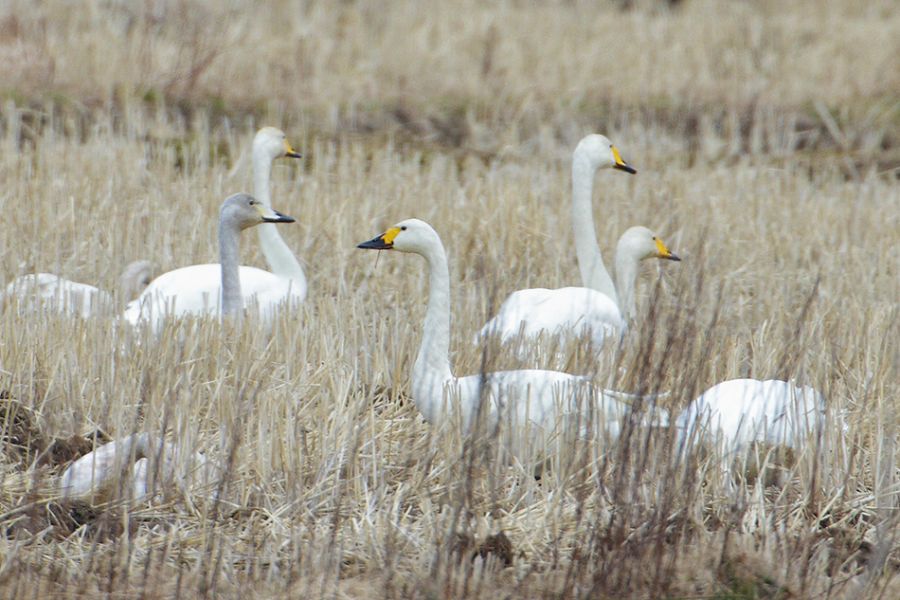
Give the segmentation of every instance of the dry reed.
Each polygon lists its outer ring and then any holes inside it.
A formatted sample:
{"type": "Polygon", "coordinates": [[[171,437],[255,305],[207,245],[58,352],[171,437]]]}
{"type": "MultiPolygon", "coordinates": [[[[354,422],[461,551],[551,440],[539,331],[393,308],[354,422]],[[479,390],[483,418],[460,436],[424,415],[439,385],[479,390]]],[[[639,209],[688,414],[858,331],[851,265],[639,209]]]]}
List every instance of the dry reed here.
{"type": "MultiPolygon", "coordinates": [[[[109,319],[81,321],[0,313],[0,383],[5,411],[0,469],[0,590],[6,597],[497,597],[897,597],[900,560],[897,432],[900,390],[900,266],[892,249],[900,229],[900,192],[879,151],[895,152],[898,16],[890,3],[841,2],[781,4],[684,2],[669,10],[647,1],[628,11],[579,3],[382,5],[275,2],[267,15],[242,3],[108,2],[32,4],[12,1],[0,17],[0,51],[19,55],[1,66],[5,90],[0,157],[0,272],[5,280],[38,269],[111,289],[123,265],[147,257],[161,270],[216,260],[215,215],[224,196],[251,187],[247,149],[259,116],[284,127],[305,160],[275,166],[274,205],[299,219],[281,232],[307,267],[311,295],[300,311],[280,316],[272,333],[205,322],[169,327],[159,339],[128,334],[109,319]],[[736,377],[793,377],[822,389],[832,411],[846,410],[849,433],[825,432],[826,452],[802,451],[780,487],[752,475],[733,497],[702,456],[680,456],[671,435],[630,431],[616,445],[574,440],[541,477],[500,459],[492,440],[434,432],[419,417],[409,395],[409,375],[420,338],[426,285],[420,260],[353,249],[392,223],[412,215],[429,221],[441,234],[452,262],[454,363],[457,374],[524,365],[562,368],[633,390],[669,392],[662,401],[675,411],[715,382],[736,377]],[[645,324],[631,336],[615,366],[576,343],[520,364],[507,352],[482,352],[467,341],[512,289],[577,284],[569,214],[569,156],[579,136],[601,125],[640,174],[601,173],[596,180],[597,233],[608,258],[619,234],[632,224],[651,225],[685,261],[644,270],[638,295],[645,324]],[[150,504],[130,504],[126,494],[98,507],[61,501],[53,487],[66,458],[46,451],[49,442],[99,430],[116,437],[151,429],[226,466],[218,501],[209,490],[167,488],[150,504]],[[802,116],[817,124],[803,135],[802,116]]],[[[252,233],[242,242],[243,264],[263,265],[252,233]]]]}

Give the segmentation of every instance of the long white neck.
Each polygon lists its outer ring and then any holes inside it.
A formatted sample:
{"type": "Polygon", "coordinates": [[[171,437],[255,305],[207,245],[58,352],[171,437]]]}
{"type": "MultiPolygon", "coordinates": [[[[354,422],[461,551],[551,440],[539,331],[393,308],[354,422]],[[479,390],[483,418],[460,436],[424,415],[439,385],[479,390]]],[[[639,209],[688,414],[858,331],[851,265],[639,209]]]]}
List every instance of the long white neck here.
{"type": "MultiPolygon", "coordinates": [[[[258,235],[261,249],[272,273],[289,278],[305,293],[307,285],[305,274],[298,260],[284,241],[279,233],[275,224],[265,223],[257,226],[258,235]]],[[[258,200],[271,208],[270,191],[270,179],[273,159],[263,151],[254,151],[252,155],[254,183],[254,195],[258,200]]]]}
{"type": "Polygon", "coordinates": [[[429,270],[429,290],[428,303],[423,330],[423,336],[417,359],[414,365],[412,379],[412,389],[414,401],[426,420],[433,424],[437,422],[443,405],[443,390],[445,382],[453,378],[449,358],[450,330],[450,283],[448,261],[442,244],[438,240],[422,253],[427,262],[429,270]]]}
{"type": "Polygon", "coordinates": [[[222,309],[222,316],[232,316],[239,320],[243,312],[243,301],[240,282],[238,257],[240,229],[222,217],[219,223],[219,230],[218,234],[221,271],[222,309]]]}
{"type": "Polygon", "coordinates": [[[640,259],[626,247],[621,244],[617,248],[615,257],[618,298],[618,304],[623,317],[627,322],[635,317],[635,292],[636,280],[640,264],[640,259]]]}
{"type": "Polygon", "coordinates": [[[576,252],[583,286],[604,293],[618,304],[618,299],[613,281],[605,267],[597,240],[593,219],[592,202],[593,182],[596,169],[588,157],[576,149],[572,165],[572,215],[576,252]]]}

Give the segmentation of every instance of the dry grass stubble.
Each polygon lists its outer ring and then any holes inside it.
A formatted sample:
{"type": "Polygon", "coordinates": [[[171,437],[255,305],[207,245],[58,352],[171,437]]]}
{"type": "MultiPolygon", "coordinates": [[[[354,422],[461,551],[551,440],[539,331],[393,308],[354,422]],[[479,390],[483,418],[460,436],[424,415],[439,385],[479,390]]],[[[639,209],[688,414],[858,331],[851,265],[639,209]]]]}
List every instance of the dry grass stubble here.
{"type": "MultiPolygon", "coordinates": [[[[347,595],[486,597],[499,590],[526,596],[708,593],[725,589],[763,594],[856,596],[896,588],[897,424],[897,260],[884,246],[897,232],[897,185],[873,176],[855,184],[831,170],[814,174],[746,159],[728,169],[699,165],[691,168],[624,146],[640,174],[600,173],[596,201],[598,233],[608,257],[617,235],[631,224],[650,224],[685,261],[645,269],[640,297],[650,323],[625,347],[619,388],[670,392],[663,402],[677,410],[712,383],[734,377],[796,377],[825,391],[832,409],[847,409],[851,427],[846,440],[829,439],[833,453],[803,453],[789,485],[779,490],[751,481],[736,504],[700,462],[676,460],[671,439],[648,439],[638,430],[616,445],[573,443],[540,481],[494,457],[497,445],[430,430],[418,415],[408,395],[409,372],[420,340],[426,290],[423,261],[406,255],[359,253],[353,246],[409,215],[425,218],[441,233],[452,261],[455,372],[476,373],[485,357],[467,341],[508,292],[519,288],[577,283],[569,222],[568,139],[547,156],[489,161],[379,143],[310,139],[299,143],[309,160],[276,166],[275,207],[298,217],[299,225],[281,231],[309,268],[311,298],[300,311],[280,317],[271,336],[250,327],[238,333],[210,322],[133,343],[108,320],[22,319],[8,310],[0,318],[0,387],[33,412],[41,430],[57,438],[101,429],[117,438],[137,430],[164,430],[171,441],[206,452],[229,466],[223,502],[203,501],[209,490],[187,495],[170,488],[153,507],[114,502],[100,510],[116,527],[89,513],[86,526],[39,526],[53,501],[52,477],[62,467],[3,463],[4,589],[60,594],[67,588],[90,594],[126,590],[240,596],[251,589],[275,596],[339,591],[347,595]],[[468,560],[488,535],[503,530],[513,546],[511,553],[481,551],[488,563],[468,560]],[[487,569],[509,556],[512,569],[487,569]]],[[[2,227],[9,241],[0,257],[7,278],[35,268],[108,285],[125,262],[147,256],[162,270],[215,259],[215,209],[226,194],[250,185],[246,165],[231,174],[229,165],[253,131],[196,129],[181,147],[99,124],[83,142],[48,134],[31,150],[3,153],[2,227]]],[[[611,371],[575,345],[560,367],[608,380],[611,371]]],[[[246,264],[262,264],[251,232],[242,245],[246,264]]],[[[176,130],[178,124],[150,122],[131,126],[176,130]]],[[[488,364],[516,367],[508,354],[488,364]]]]}

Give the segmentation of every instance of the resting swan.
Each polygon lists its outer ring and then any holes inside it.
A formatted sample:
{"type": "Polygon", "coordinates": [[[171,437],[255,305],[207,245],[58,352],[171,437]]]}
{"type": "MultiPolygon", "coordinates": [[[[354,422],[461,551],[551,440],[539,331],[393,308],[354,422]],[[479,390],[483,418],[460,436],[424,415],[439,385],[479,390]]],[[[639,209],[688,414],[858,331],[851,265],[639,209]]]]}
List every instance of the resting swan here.
{"type": "MultiPolygon", "coordinates": [[[[48,310],[70,316],[89,318],[113,309],[114,305],[113,295],[92,285],[71,281],[50,273],[34,273],[18,277],[7,285],[5,293],[0,294],[0,311],[5,303],[15,299],[19,314],[39,313],[48,310]]],[[[139,260],[128,264],[119,278],[119,294],[122,299],[132,299],[149,284],[152,272],[151,262],[144,260],[139,260]]]]}
{"type": "Polygon", "coordinates": [[[810,386],[798,386],[791,382],[778,380],[734,379],[716,384],[704,392],[689,405],[679,416],[676,423],[680,434],[686,438],[698,436],[720,443],[724,453],[740,452],[755,442],[783,445],[794,449],[799,448],[822,426],[825,415],[825,401],[822,394],[810,386]]]}
{"type": "MultiPolygon", "coordinates": [[[[724,473],[729,475],[732,461],[740,458],[756,443],[785,447],[795,450],[818,447],[825,438],[817,441],[817,436],[823,436],[827,416],[824,396],[813,387],[796,385],[792,382],[777,380],[735,379],[718,383],[701,394],[678,416],[676,423],[681,447],[700,442],[711,444],[716,451],[724,473]]],[[[835,424],[846,433],[846,425],[841,415],[835,415],[835,424]]],[[[725,479],[730,485],[730,476],[725,479]]]]}
{"type": "Polygon", "coordinates": [[[636,280],[641,261],[652,258],[680,261],[681,259],[669,250],[659,237],[646,227],[636,226],[628,229],[619,239],[615,256],[619,304],[602,292],[584,287],[568,287],[556,289],[536,288],[516,291],[506,299],[495,316],[477,334],[476,341],[497,333],[504,344],[521,333],[528,338],[544,333],[569,332],[579,335],[589,333],[596,347],[600,347],[606,337],[624,330],[628,320],[633,318],[635,311],[634,293],[636,280]]]}
{"type": "Polygon", "coordinates": [[[218,231],[220,263],[185,267],[167,272],[154,279],[138,299],[129,304],[125,316],[133,325],[147,319],[157,331],[161,326],[165,317],[172,317],[232,314],[240,316],[246,304],[256,305],[263,318],[271,318],[274,311],[288,299],[294,282],[288,278],[255,268],[238,265],[239,236],[243,229],[263,223],[291,223],[294,219],[277,212],[248,194],[240,193],[228,197],[221,206],[218,231]]]}
{"type": "MultiPolygon", "coordinates": [[[[151,299],[145,295],[129,304],[123,317],[134,326],[148,320],[156,331],[161,328],[167,305],[162,301],[172,302],[179,297],[172,315],[187,314],[199,314],[207,311],[206,304],[221,295],[218,263],[192,266],[191,271],[177,270],[184,278],[168,280],[166,289],[157,290],[161,297],[151,299]]],[[[268,276],[273,274],[281,278],[280,288],[283,292],[283,298],[293,303],[304,302],[307,292],[307,282],[300,263],[272,224],[259,225],[259,238],[262,251],[271,269],[271,273],[251,267],[240,266],[242,280],[246,286],[266,287],[272,279],[268,276]]],[[[255,136],[252,147],[252,158],[254,182],[254,196],[262,203],[271,209],[270,190],[270,178],[273,161],[280,157],[301,158],[300,154],[293,149],[282,131],[273,127],[262,127],[255,136]]]]}
{"type": "MultiPolygon", "coordinates": [[[[364,249],[389,249],[418,254],[425,258],[429,271],[429,293],[421,346],[412,371],[412,398],[423,416],[431,425],[442,425],[458,411],[464,431],[468,434],[474,426],[482,400],[487,404],[488,428],[509,420],[516,429],[526,425],[532,432],[546,434],[555,431],[562,418],[568,421],[576,420],[581,426],[579,432],[583,435],[586,416],[599,416],[606,432],[613,438],[619,434],[619,424],[630,409],[630,405],[615,398],[616,393],[594,388],[588,378],[550,370],[511,370],[457,377],[452,374],[449,358],[450,322],[450,283],[447,257],[439,236],[431,226],[419,219],[409,219],[399,223],[374,239],[357,245],[364,249]]],[[[667,417],[660,410],[657,416],[665,423],[667,417]]]]}
{"type": "Polygon", "coordinates": [[[661,240],[646,228],[634,227],[626,231],[620,239],[616,254],[616,266],[619,283],[618,291],[605,267],[597,241],[592,208],[593,179],[598,168],[612,168],[633,174],[637,171],[623,160],[617,148],[604,135],[592,134],[581,139],[573,154],[572,171],[572,214],[575,246],[583,287],[569,287],[551,290],[543,288],[521,290],[513,293],[505,300],[497,315],[484,326],[476,337],[476,342],[488,335],[498,334],[504,343],[523,332],[529,338],[545,331],[549,333],[572,332],[579,334],[589,330],[596,347],[601,346],[606,336],[622,330],[634,311],[634,284],[640,261],[647,258],[680,259],[668,250],[661,240]]]}
{"type": "MultiPolygon", "coordinates": [[[[149,433],[135,433],[123,438],[107,443],[84,455],[71,464],[63,473],[59,482],[59,491],[64,498],[72,499],[106,501],[116,496],[117,487],[122,485],[122,477],[131,471],[131,499],[138,501],[145,499],[154,489],[153,482],[159,490],[165,485],[176,483],[184,492],[195,486],[208,487],[216,483],[219,474],[217,465],[200,453],[190,453],[177,446],[149,433]],[[153,470],[150,461],[157,467],[153,470]]],[[[121,491],[127,491],[123,485],[121,491]]]]}

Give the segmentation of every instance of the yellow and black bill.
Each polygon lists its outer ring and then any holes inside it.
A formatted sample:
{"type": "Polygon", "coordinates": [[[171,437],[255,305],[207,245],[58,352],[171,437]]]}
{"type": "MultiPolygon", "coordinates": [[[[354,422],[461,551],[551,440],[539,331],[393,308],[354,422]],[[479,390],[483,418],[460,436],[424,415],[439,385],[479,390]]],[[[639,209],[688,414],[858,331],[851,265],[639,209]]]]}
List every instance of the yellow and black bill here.
{"type": "Polygon", "coordinates": [[[679,257],[671,251],[670,251],[660,238],[655,238],[655,241],[658,253],[657,256],[661,259],[665,259],[675,261],[681,261],[680,257],[679,257]]]}
{"type": "Polygon", "coordinates": [[[294,158],[302,158],[302,154],[294,150],[293,148],[287,140],[285,140],[284,145],[285,157],[294,158]]]}
{"type": "Polygon", "coordinates": [[[376,249],[381,250],[392,249],[394,240],[401,230],[399,227],[392,227],[380,235],[368,241],[358,244],[356,248],[365,249],[376,249]]]}
{"type": "Polygon", "coordinates": [[[614,157],[615,163],[613,168],[619,170],[632,174],[636,174],[637,172],[635,168],[631,166],[623,160],[619,151],[615,146],[611,146],[611,150],[614,157]]]}

